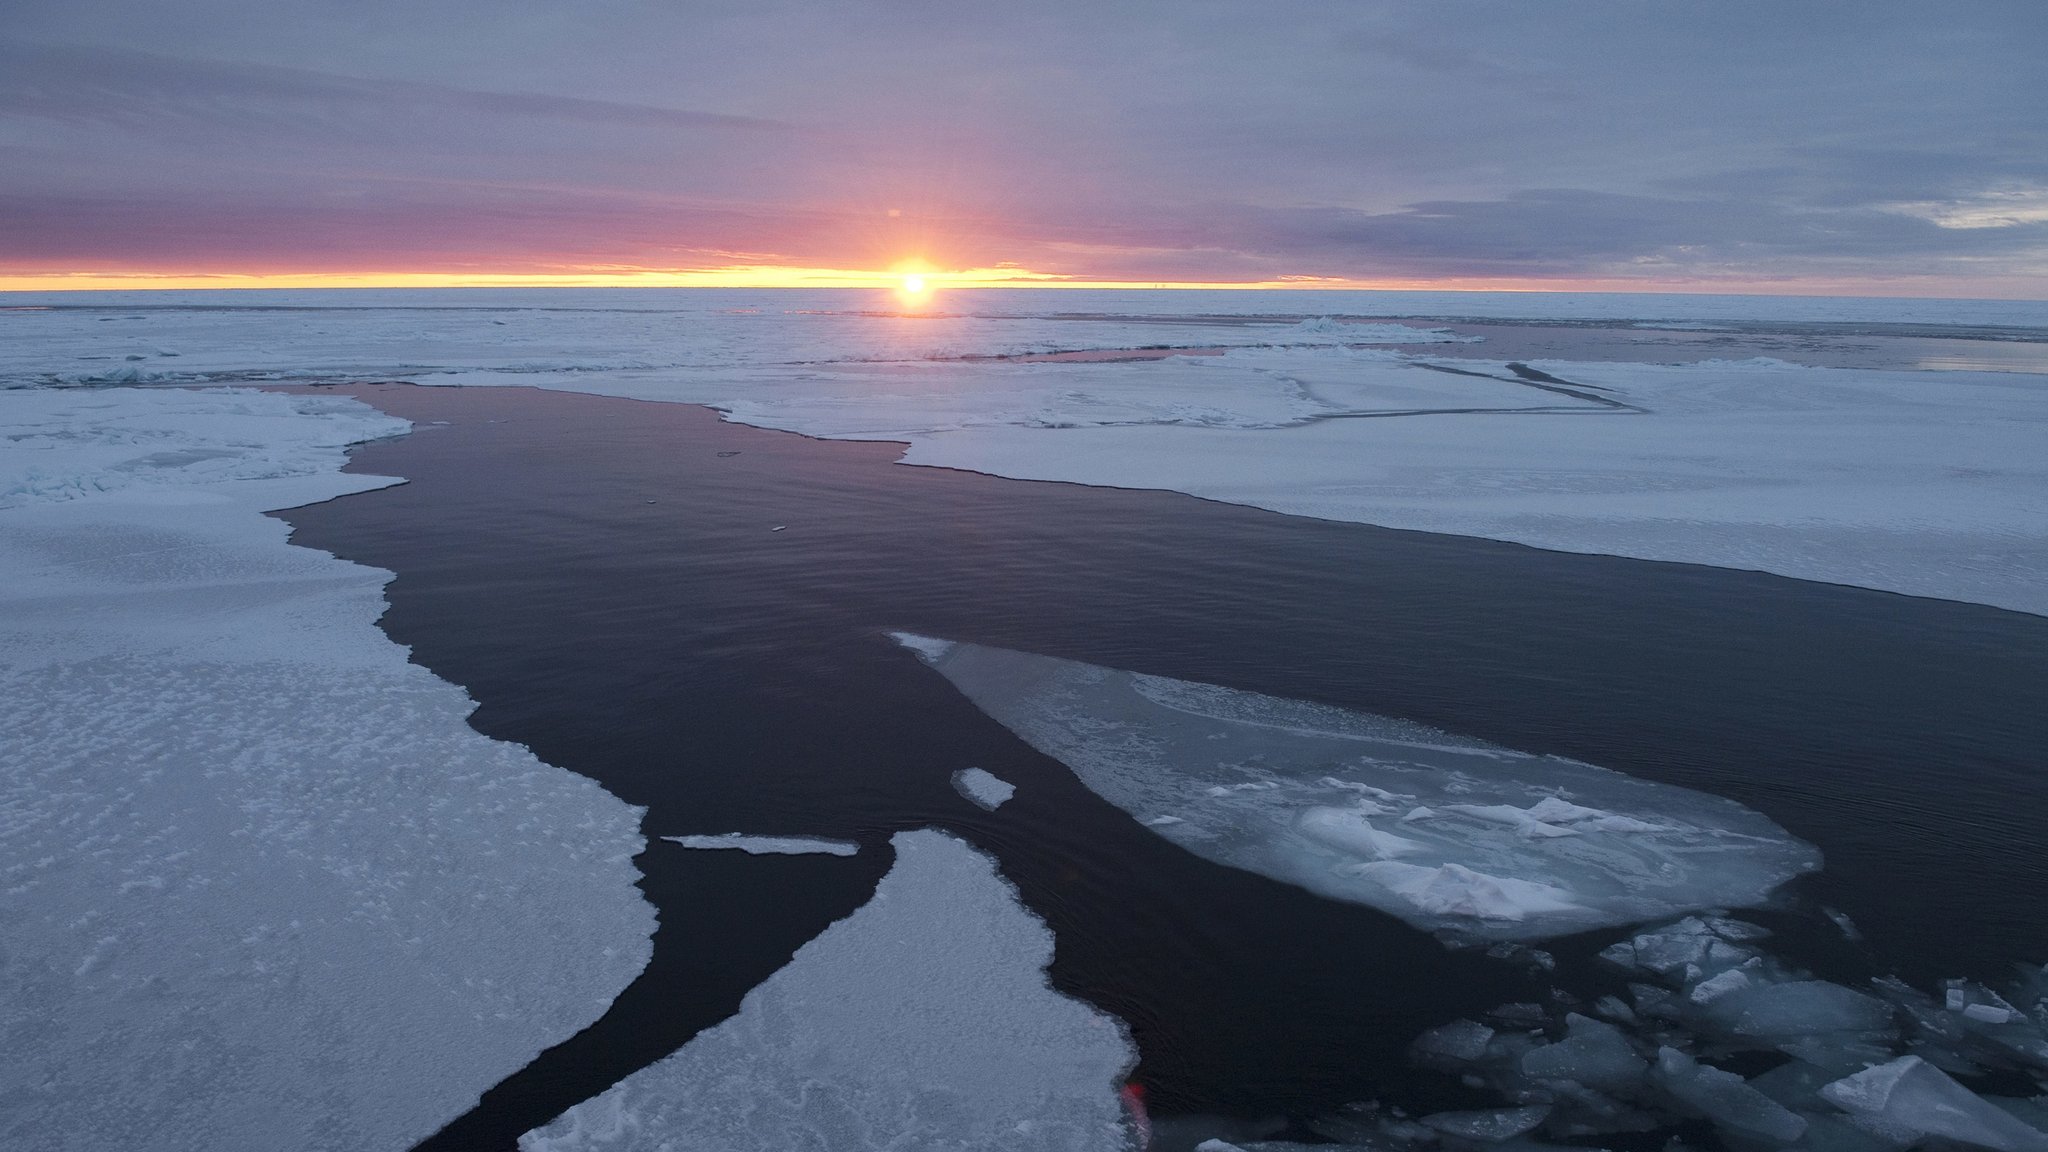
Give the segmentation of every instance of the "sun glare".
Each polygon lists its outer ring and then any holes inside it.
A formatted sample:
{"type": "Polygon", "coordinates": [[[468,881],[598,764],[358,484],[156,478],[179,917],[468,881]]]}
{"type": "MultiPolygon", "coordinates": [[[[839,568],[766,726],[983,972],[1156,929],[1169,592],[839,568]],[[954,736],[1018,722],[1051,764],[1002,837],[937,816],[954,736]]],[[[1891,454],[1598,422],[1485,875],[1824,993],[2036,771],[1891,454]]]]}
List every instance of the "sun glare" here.
{"type": "Polygon", "coordinates": [[[932,279],[922,270],[899,270],[896,294],[901,307],[908,311],[919,311],[930,303],[934,286],[932,279]]]}

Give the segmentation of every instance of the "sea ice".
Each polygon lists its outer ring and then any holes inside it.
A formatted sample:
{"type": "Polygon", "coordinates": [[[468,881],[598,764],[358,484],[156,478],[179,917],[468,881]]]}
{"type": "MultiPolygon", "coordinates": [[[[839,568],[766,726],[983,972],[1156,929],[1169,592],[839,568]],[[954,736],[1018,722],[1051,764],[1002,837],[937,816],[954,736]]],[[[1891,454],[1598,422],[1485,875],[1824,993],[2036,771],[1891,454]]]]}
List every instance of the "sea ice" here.
{"type": "Polygon", "coordinates": [[[406,1149],[473,1105],[484,1090],[595,1020],[647,962],[654,913],[634,889],[639,813],[587,780],[470,729],[468,696],[418,665],[376,628],[388,574],[287,544],[288,527],[260,514],[390,483],[338,472],[347,443],[401,433],[406,426],[351,400],[245,391],[0,391],[0,922],[6,925],[0,970],[0,1148],[45,1150],[406,1149]]]}
{"type": "Polygon", "coordinates": [[[1604,1091],[1623,1091],[1639,1087],[1649,1064],[1630,1044],[1619,1028],[1573,1012],[1566,1017],[1567,1037],[1561,1041],[1531,1050],[1522,1057],[1521,1070],[1525,1075],[1539,1079],[1575,1081],[1604,1091]]]}
{"type": "Polygon", "coordinates": [[[1671,1095],[1708,1117],[1718,1126],[1744,1136],[1763,1137],[1781,1143],[1791,1144],[1804,1134],[1809,1123],[1748,1084],[1738,1075],[1702,1064],[1668,1046],[1660,1050],[1656,1066],[1657,1083],[1671,1095]]]}
{"type": "Polygon", "coordinates": [[[1983,1099],[1917,1056],[1908,1055],[1835,1081],[1819,1090],[1823,1098],[1852,1115],[1861,1126],[1904,1143],[1934,1137],[2002,1152],[2048,1152],[2048,1135],[1983,1099]]]}
{"type": "Polygon", "coordinates": [[[1798,980],[1740,988],[1706,1001],[1705,1016],[1717,1026],[1737,1035],[1763,1039],[1790,1039],[1835,1033],[1888,1033],[1892,1027],[1892,1009],[1879,999],[1837,984],[1818,980],[1798,980]]]}
{"type": "Polygon", "coordinates": [[[115,318],[98,311],[139,299],[117,294],[9,295],[8,300],[67,307],[10,311],[0,351],[0,388],[313,377],[527,385],[713,406],[737,421],[824,437],[908,442],[904,462],[1022,478],[1177,491],[1299,515],[1516,541],[1541,547],[1697,563],[2048,612],[2048,476],[2036,435],[2048,394],[2029,373],[1809,368],[1759,359],[1681,364],[1541,362],[1533,367],[1572,383],[1576,396],[1534,387],[1504,362],[1430,357],[1411,346],[1455,339],[1441,330],[1357,322],[1361,315],[1430,308],[1448,315],[1617,319],[1712,327],[1727,320],[1796,324],[1818,318],[1929,325],[2048,326],[2041,303],[1593,295],[1356,293],[1204,294],[1201,308],[1235,317],[1227,324],[1177,314],[1188,302],[1175,292],[949,293],[947,309],[905,325],[883,301],[842,293],[699,292],[655,302],[601,291],[391,292],[366,308],[362,297],[325,292],[149,293],[149,308],[115,318]],[[1222,353],[1130,363],[1021,363],[1016,354],[1168,346],[1222,353]],[[1360,345],[1409,344],[1406,355],[1360,345]]]}
{"type": "MultiPolygon", "coordinates": [[[[1389,912],[1448,939],[1533,939],[1687,911],[1759,903],[1782,881],[1819,865],[1818,853],[1765,818],[1728,800],[1553,757],[1529,756],[1389,718],[979,645],[898,636],[981,708],[1041,751],[1069,765],[1086,785],[1172,842],[1209,859],[1389,912]]],[[[1675,964],[1706,957],[1712,931],[1695,919],[1699,938],[1675,964]]]]}
{"type": "Polygon", "coordinates": [[[1413,1042],[1412,1051],[1419,1061],[1429,1066],[1447,1069],[1478,1062],[1487,1054],[1489,1044],[1495,1036],[1494,1030],[1475,1021],[1461,1019],[1438,1027],[1424,1033],[1413,1042]]]}
{"type": "Polygon", "coordinates": [[[756,855],[769,854],[791,855],[810,854],[826,854],[838,856],[851,856],[858,853],[858,843],[840,840],[806,837],[776,837],[749,835],[734,832],[720,835],[692,835],[666,836],[661,838],[693,849],[733,849],[756,855]]]}
{"type": "Polygon", "coordinates": [[[801,948],[790,963],[747,995],[737,1015],[520,1140],[524,1152],[714,1149],[724,1152],[886,1148],[1075,1152],[1124,1150],[1129,1139],[1117,1088],[1136,1055],[1119,1022],[1050,989],[1044,971],[1054,949],[1050,930],[1023,906],[988,858],[951,836],[925,829],[893,837],[897,860],[869,903],[801,948]]]}
{"type": "Polygon", "coordinates": [[[1552,1109],[1547,1104],[1503,1109],[1443,1112],[1422,1117],[1420,1122],[1427,1127],[1448,1135],[1469,1140],[1496,1143],[1529,1132],[1543,1122],[1552,1109]]]}
{"type": "Polygon", "coordinates": [[[953,786],[963,796],[978,806],[990,811],[998,809],[1012,797],[1016,791],[1015,786],[978,767],[971,767],[955,772],[952,777],[953,786]]]}

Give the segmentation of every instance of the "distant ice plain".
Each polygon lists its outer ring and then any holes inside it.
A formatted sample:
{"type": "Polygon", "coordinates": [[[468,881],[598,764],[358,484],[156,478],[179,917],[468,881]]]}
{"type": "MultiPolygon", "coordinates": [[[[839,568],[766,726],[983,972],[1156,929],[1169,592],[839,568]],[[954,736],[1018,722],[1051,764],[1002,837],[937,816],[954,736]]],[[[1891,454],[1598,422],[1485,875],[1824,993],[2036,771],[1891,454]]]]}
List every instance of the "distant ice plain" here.
{"type": "MultiPolygon", "coordinates": [[[[405,378],[428,384],[517,384],[713,406],[739,422],[822,437],[907,442],[904,462],[1020,478],[1166,490],[1305,516],[1512,541],[1547,548],[1726,567],[2048,614],[2048,378],[2038,374],[1805,368],[1770,359],[1657,365],[1544,361],[1529,366],[1642,413],[1532,387],[1499,362],[1431,357],[1427,341],[1446,339],[1431,323],[1367,320],[1371,314],[1524,317],[1700,327],[1751,322],[1942,325],[2048,331],[2048,305],[2024,302],[1444,293],[1128,293],[1051,291],[943,294],[931,316],[898,316],[888,294],[659,292],[163,294],[102,299],[116,311],[9,312],[0,384],[253,378],[405,378]],[[990,358],[1079,348],[1222,347],[1225,354],[1127,363],[1024,363],[990,358]],[[121,303],[202,307],[203,311],[119,311],[121,303]],[[1429,371],[1426,362],[1481,375],[1429,371]]],[[[5,304],[91,304],[88,295],[48,295],[5,304]]]]}

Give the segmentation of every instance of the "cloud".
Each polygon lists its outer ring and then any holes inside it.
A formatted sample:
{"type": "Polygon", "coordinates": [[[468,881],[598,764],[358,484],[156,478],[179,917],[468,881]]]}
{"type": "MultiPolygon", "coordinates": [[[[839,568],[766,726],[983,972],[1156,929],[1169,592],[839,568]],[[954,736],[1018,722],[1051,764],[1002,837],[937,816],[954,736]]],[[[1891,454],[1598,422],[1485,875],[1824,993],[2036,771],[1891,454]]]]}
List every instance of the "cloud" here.
{"type": "Polygon", "coordinates": [[[1964,2],[1932,22],[1921,5],[1887,2],[1621,4],[1604,2],[1193,0],[974,6],[919,0],[831,5],[784,0],[665,5],[599,0],[570,9],[533,0],[334,4],[329,0],[193,0],[186,4],[14,0],[0,57],[0,248],[14,260],[339,259],[629,263],[734,251],[781,254],[795,264],[885,266],[909,254],[956,266],[1013,262],[1048,271],[1121,279],[1518,276],[2040,275],[2048,168],[2048,88],[2036,80],[2035,46],[2048,40],[2048,5],[1964,2]]]}

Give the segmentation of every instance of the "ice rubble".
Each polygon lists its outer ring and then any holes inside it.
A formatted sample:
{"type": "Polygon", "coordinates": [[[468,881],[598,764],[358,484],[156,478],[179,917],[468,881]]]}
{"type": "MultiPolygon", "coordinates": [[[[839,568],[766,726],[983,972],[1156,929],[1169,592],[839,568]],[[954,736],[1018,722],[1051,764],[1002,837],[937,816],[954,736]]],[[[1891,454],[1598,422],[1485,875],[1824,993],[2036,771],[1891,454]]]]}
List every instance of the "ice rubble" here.
{"type": "Polygon", "coordinates": [[[661,838],[692,849],[737,850],[754,855],[787,855],[818,854],[849,856],[857,854],[859,845],[849,841],[809,837],[773,837],[733,832],[719,835],[689,835],[665,836],[661,838]]]}
{"type": "Polygon", "coordinates": [[[1069,765],[1086,785],[1167,839],[1203,857],[1391,913],[1450,940],[1539,938],[1703,908],[1761,903],[1783,880],[1819,865],[1818,853],[1762,816],[1726,799],[1637,779],[1585,764],[1491,747],[1400,721],[1247,692],[1110,669],[1038,655],[906,635],[898,638],[984,710],[1035,747],[1069,765]]]}
{"type": "MultiPolygon", "coordinates": [[[[1798,1148],[1824,1152],[1891,1152],[1927,1142],[2008,1152],[2048,1152],[2048,1095],[2036,1100],[1979,1095],[1936,1065],[1970,1077],[1994,1070],[2031,1080],[2048,1093],[2048,971],[2029,969],[2007,996],[1967,981],[1949,981],[1938,1000],[1893,979],[1879,980],[1869,993],[1816,979],[1767,952],[1763,928],[1725,915],[1704,915],[1636,931],[1601,954],[1614,976],[1626,982],[1630,1002],[1604,994],[1587,1010],[1568,994],[1553,992],[1553,1006],[1506,1004],[1492,1014],[1495,1025],[1462,1018],[1426,1031],[1410,1047],[1414,1063],[1497,1095],[1500,1107],[1418,1118],[1366,1101],[1309,1123],[1328,1138],[1386,1152],[1455,1151],[1531,1133],[1523,1147],[1673,1130],[1684,1121],[1706,1121],[1730,1148],[1798,1148]],[[1747,1079],[1715,1063],[1742,1054],[1774,1054],[1778,1065],[1747,1079]]],[[[1239,1145],[1260,1152],[1306,1149],[1308,1145],[1266,1142],[1239,1145]]]]}
{"type": "Polygon", "coordinates": [[[0,1147],[28,1149],[407,1148],[473,1104],[484,1089],[591,1022],[645,964],[655,918],[634,889],[638,813],[591,783],[469,729],[466,694],[415,665],[375,627],[387,574],[286,544],[287,526],[260,513],[389,483],[338,472],[345,444],[404,431],[405,424],[341,398],[129,390],[0,393],[0,922],[7,925],[0,980],[0,1147]]]}
{"type": "Polygon", "coordinates": [[[1119,1022],[1051,990],[1043,973],[1054,949],[1051,933],[1018,899],[987,857],[947,834],[924,829],[895,835],[896,862],[868,904],[802,947],[788,965],[748,994],[736,1016],[520,1140],[524,1152],[687,1149],[752,1150],[906,1148],[1021,1152],[1125,1149],[1130,1139],[1117,1088],[1136,1055],[1119,1022]]]}
{"type": "Polygon", "coordinates": [[[978,767],[971,767],[954,773],[952,780],[954,787],[963,796],[978,806],[990,811],[998,809],[1012,797],[1016,791],[1015,786],[978,767]]]}

